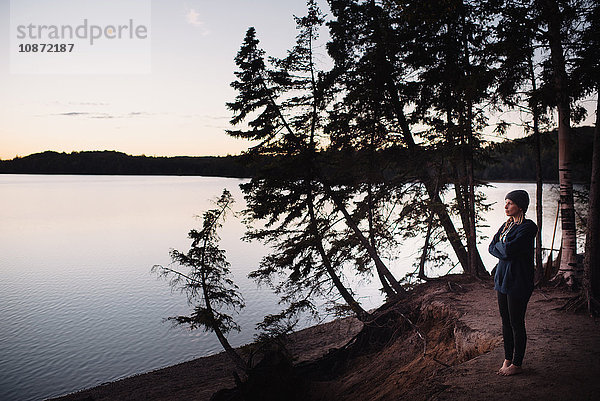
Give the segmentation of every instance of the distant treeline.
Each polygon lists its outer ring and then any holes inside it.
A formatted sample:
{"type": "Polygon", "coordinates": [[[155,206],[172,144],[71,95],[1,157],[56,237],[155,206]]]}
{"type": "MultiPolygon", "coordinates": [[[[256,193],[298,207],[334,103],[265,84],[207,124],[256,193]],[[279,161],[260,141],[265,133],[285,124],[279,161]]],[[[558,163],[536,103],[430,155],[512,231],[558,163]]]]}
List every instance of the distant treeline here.
{"type": "MultiPolygon", "coordinates": [[[[535,141],[533,135],[524,138],[492,144],[485,149],[486,162],[478,168],[475,174],[479,179],[486,181],[502,180],[513,181],[535,181],[536,175],[535,141]]],[[[571,143],[572,171],[574,182],[586,183],[590,181],[594,127],[580,127],[573,129],[571,143]]],[[[544,180],[558,182],[558,139],[557,130],[541,134],[541,154],[542,176],[544,180]]]]}
{"type": "MultiPolygon", "coordinates": [[[[190,175],[247,178],[254,176],[257,164],[255,159],[251,164],[245,156],[205,157],[190,157],[186,156],[170,157],[132,156],[117,151],[93,151],[62,153],[47,151],[0,162],[0,173],[21,174],[87,174],[110,175],[190,175]]],[[[511,181],[534,181],[536,176],[534,143],[533,136],[492,144],[484,149],[483,162],[478,167],[475,174],[477,178],[486,181],[506,180],[511,181]]],[[[588,182],[590,178],[593,142],[593,127],[574,128],[572,144],[573,178],[578,182],[588,182]]],[[[542,149],[541,153],[544,181],[558,181],[557,136],[556,130],[541,135],[542,149]]]]}
{"type": "Polygon", "coordinates": [[[242,162],[242,156],[208,157],[190,157],[186,156],[168,157],[134,156],[115,151],[89,151],[65,153],[47,151],[5,161],[0,161],[0,173],[25,174],[86,174],[109,175],[187,175],[233,177],[243,178],[252,176],[253,172],[247,163],[242,162]]]}

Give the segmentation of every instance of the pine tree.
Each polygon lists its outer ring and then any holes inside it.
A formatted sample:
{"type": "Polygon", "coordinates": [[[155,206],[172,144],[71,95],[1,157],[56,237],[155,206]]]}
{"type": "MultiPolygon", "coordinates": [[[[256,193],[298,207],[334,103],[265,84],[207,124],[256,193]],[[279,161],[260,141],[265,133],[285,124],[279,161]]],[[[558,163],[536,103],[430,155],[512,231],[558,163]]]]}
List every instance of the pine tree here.
{"type": "MultiPolygon", "coordinates": [[[[527,127],[534,137],[533,147],[536,160],[536,210],[538,231],[536,237],[535,261],[536,265],[536,282],[541,283],[545,276],[542,257],[542,243],[543,215],[542,201],[543,189],[543,178],[541,160],[541,125],[545,124],[548,128],[547,108],[548,102],[543,98],[544,90],[540,86],[541,80],[539,62],[539,52],[535,52],[539,45],[539,35],[537,10],[528,2],[507,0],[499,2],[494,10],[499,17],[499,21],[495,26],[496,41],[494,47],[499,59],[497,82],[498,92],[498,107],[501,111],[504,106],[514,109],[519,109],[531,115],[531,121],[527,127]]],[[[503,132],[507,127],[501,126],[498,131],[503,132]]]]}
{"type": "MultiPolygon", "coordinates": [[[[472,68],[469,78],[457,83],[455,78],[467,73],[464,65],[455,63],[463,69],[447,70],[447,59],[440,64],[440,51],[459,51],[464,48],[472,50],[474,46],[455,41],[445,44],[440,32],[452,31],[442,22],[456,19],[457,13],[447,16],[445,7],[452,11],[455,5],[432,2],[419,3],[398,1],[378,5],[375,1],[330,0],[335,20],[330,23],[332,41],[328,49],[336,64],[332,73],[346,94],[332,123],[332,130],[362,133],[364,147],[368,142],[368,138],[375,133],[379,146],[401,146],[408,150],[412,161],[401,167],[413,171],[426,187],[432,209],[436,214],[464,270],[477,274],[486,274],[477,250],[474,236],[475,208],[472,154],[471,149],[478,148],[478,142],[473,133],[475,122],[480,120],[480,115],[474,115],[465,105],[480,98],[467,99],[466,94],[480,96],[475,89],[468,92],[464,89],[483,81],[483,89],[475,88],[485,94],[489,79],[484,68],[472,68]],[[469,231],[467,252],[439,194],[446,184],[440,168],[441,158],[436,160],[435,156],[455,153],[459,163],[453,162],[449,166],[459,166],[464,179],[455,186],[465,230],[469,231]],[[446,115],[462,116],[461,130],[451,127],[436,115],[437,110],[447,111],[446,115]],[[418,144],[415,140],[411,128],[417,122],[431,127],[418,144]],[[457,132],[462,140],[461,146],[454,146],[454,137],[457,132]],[[451,93],[452,86],[463,92],[451,93]],[[409,106],[413,106],[413,112],[408,116],[409,106]],[[445,138],[438,132],[448,132],[445,138]]],[[[353,146],[362,144],[349,134],[337,136],[353,146]]],[[[473,63],[475,56],[467,58],[473,63]]],[[[427,226],[424,218],[421,224],[427,226]]]]}
{"type": "Polygon", "coordinates": [[[340,276],[340,266],[334,266],[326,249],[335,215],[325,211],[330,206],[323,183],[319,179],[315,158],[318,144],[319,120],[324,100],[319,90],[320,77],[316,66],[313,46],[323,19],[314,1],[308,1],[308,16],[296,19],[299,31],[296,46],[282,59],[270,58],[270,68],[266,65],[253,28],[249,29],[236,60],[239,70],[235,73],[238,79],[231,85],[239,92],[236,101],[227,105],[235,114],[231,122],[234,126],[246,120],[249,129],[228,132],[232,135],[256,140],[260,143],[250,151],[256,154],[267,154],[275,157],[274,165],[266,166],[250,183],[243,186],[248,206],[247,215],[250,221],[266,220],[266,227],[249,231],[247,238],[260,240],[273,245],[274,252],[263,260],[259,269],[252,274],[257,279],[270,282],[272,276],[289,270],[287,279],[275,286],[287,305],[303,305],[303,308],[287,308],[295,312],[312,307],[314,296],[328,293],[332,284],[359,319],[366,319],[368,315],[344,285],[340,276]]]}
{"type": "Polygon", "coordinates": [[[190,249],[184,253],[174,249],[170,253],[173,263],[185,268],[189,268],[189,272],[184,273],[170,267],[154,266],[153,270],[163,277],[169,277],[171,287],[182,291],[187,295],[189,303],[194,305],[194,311],[189,316],[178,316],[168,318],[178,324],[188,325],[192,329],[202,328],[206,331],[213,331],[229,357],[235,364],[237,368],[244,372],[249,368],[247,364],[229,343],[225,335],[232,330],[240,330],[239,325],[235,323],[232,316],[222,310],[227,309],[239,312],[245,305],[243,299],[237,287],[229,277],[230,273],[229,264],[226,259],[224,250],[220,249],[218,245],[219,239],[217,232],[226,216],[233,201],[233,197],[229,191],[225,190],[216,202],[215,208],[204,212],[202,230],[191,230],[188,235],[192,242],[190,249]]]}

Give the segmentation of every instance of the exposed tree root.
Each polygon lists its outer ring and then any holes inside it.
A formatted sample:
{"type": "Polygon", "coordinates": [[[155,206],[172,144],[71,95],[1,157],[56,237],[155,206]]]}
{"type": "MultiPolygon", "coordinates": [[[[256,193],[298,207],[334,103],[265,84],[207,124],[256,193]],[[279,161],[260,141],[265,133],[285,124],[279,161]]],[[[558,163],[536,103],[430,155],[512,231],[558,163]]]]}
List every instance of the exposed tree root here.
{"type": "Polygon", "coordinates": [[[411,309],[398,303],[388,303],[372,314],[372,319],[364,323],[363,329],[346,344],[342,348],[332,350],[318,361],[304,364],[297,365],[298,369],[305,378],[322,380],[335,377],[346,365],[349,360],[356,357],[378,351],[390,345],[408,330],[414,330],[423,341],[425,350],[426,339],[409,317],[415,313],[411,309]]]}
{"type": "Polygon", "coordinates": [[[600,315],[600,302],[592,297],[588,301],[588,298],[583,294],[579,294],[579,295],[569,298],[567,302],[564,305],[556,309],[563,310],[569,312],[576,313],[585,310],[593,316],[597,316],[600,315]]]}
{"type": "MultiPolygon", "coordinates": [[[[316,361],[302,362],[294,365],[288,354],[278,351],[264,353],[263,360],[248,372],[248,379],[238,384],[235,389],[219,392],[211,399],[215,401],[295,399],[311,399],[306,391],[312,392],[324,385],[325,393],[329,391],[326,387],[328,382],[334,382],[353,370],[357,361],[369,361],[371,355],[382,355],[388,353],[387,364],[391,354],[404,355],[403,368],[397,371],[413,369],[420,372],[449,367],[457,361],[474,356],[470,349],[464,348],[464,342],[471,342],[468,331],[458,329],[458,317],[452,314],[442,306],[422,305],[420,300],[415,302],[405,301],[390,301],[371,314],[371,318],[363,323],[363,328],[353,338],[340,348],[333,349],[316,361]]],[[[438,283],[428,283],[423,288],[432,286],[442,293],[456,293],[469,291],[461,281],[446,277],[431,280],[438,283]]],[[[419,299],[420,288],[416,288],[413,299],[419,299]]],[[[475,352],[482,353],[481,347],[475,352]]]]}
{"type": "Polygon", "coordinates": [[[376,352],[387,347],[409,330],[414,330],[424,343],[424,354],[426,350],[426,341],[424,336],[410,318],[413,311],[402,305],[395,303],[385,305],[373,314],[373,318],[369,321],[364,323],[363,329],[340,349],[334,349],[317,361],[304,363],[293,366],[291,359],[285,352],[279,351],[266,352],[260,362],[249,371],[247,380],[237,383],[236,389],[222,390],[214,394],[210,401],[265,400],[301,400],[306,381],[315,380],[327,380],[333,378],[343,371],[349,361],[358,356],[376,352]]]}
{"type": "Polygon", "coordinates": [[[211,401],[277,401],[282,400],[299,401],[305,399],[305,380],[296,373],[291,360],[285,353],[276,351],[266,353],[258,364],[249,370],[247,380],[240,382],[236,379],[237,385],[234,389],[226,389],[218,391],[211,397],[211,401]]]}

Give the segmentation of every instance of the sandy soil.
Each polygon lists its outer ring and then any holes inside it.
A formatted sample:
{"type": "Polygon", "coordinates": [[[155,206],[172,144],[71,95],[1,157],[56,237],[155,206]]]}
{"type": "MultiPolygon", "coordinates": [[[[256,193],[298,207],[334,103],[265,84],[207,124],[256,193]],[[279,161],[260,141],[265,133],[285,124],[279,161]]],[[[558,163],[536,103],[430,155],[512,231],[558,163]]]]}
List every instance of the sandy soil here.
{"type": "MultiPolygon", "coordinates": [[[[500,367],[504,358],[501,340],[491,351],[442,372],[435,381],[446,388],[433,396],[431,400],[531,400],[600,400],[600,322],[582,314],[576,315],[558,310],[573,294],[558,290],[547,289],[535,291],[529,304],[526,319],[528,340],[523,374],[504,378],[494,373],[500,367]]],[[[454,306],[463,314],[462,320],[473,329],[501,336],[501,331],[495,297],[491,284],[485,286],[475,285],[470,293],[458,298],[454,306]]]]}
{"type": "MultiPolygon", "coordinates": [[[[224,352],[216,355],[205,357],[151,372],[108,383],[87,390],[52,399],[56,401],[146,401],[150,400],[163,401],[194,400],[202,401],[207,400],[218,390],[224,388],[230,388],[235,386],[233,375],[234,366],[224,352]]],[[[362,328],[362,324],[354,318],[345,318],[305,329],[292,334],[290,339],[289,350],[296,362],[315,360],[322,356],[331,349],[343,346],[362,328]]]]}
{"type": "MultiPolygon", "coordinates": [[[[600,323],[585,315],[576,315],[557,310],[572,295],[557,289],[536,290],[529,304],[527,315],[528,345],[521,375],[509,377],[499,376],[495,373],[503,361],[500,321],[492,282],[473,282],[461,277],[449,277],[419,287],[410,298],[416,314],[415,322],[418,332],[410,327],[384,348],[374,353],[355,355],[333,379],[311,383],[308,393],[313,400],[506,400],[600,400],[600,323]]],[[[88,400],[208,400],[217,389],[234,386],[231,374],[232,366],[223,353],[108,384],[57,399],[63,401],[88,400]]],[[[303,330],[293,335],[290,349],[297,362],[316,360],[330,349],[343,346],[361,329],[362,324],[353,319],[345,319],[303,330]]]]}

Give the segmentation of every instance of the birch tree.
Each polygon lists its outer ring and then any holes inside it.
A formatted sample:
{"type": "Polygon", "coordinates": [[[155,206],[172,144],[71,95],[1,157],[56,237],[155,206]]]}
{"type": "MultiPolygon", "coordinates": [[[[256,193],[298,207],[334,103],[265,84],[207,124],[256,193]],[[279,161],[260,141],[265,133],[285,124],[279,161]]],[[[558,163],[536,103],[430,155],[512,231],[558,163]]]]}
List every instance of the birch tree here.
{"type": "Polygon", "coordinates": [[[570,32],[569,18],[573,5],[568,2],[561,4],[556,0],[538,0],[535,4],[539,7],[541,21],[546,27],[546,36],[549,49],[553,88],[555,95],[555,104],[558,116],[558,163],[560,191],[560,206],[562,237],[561,252],[561,261],[558,275],[571,287],[576,284],[576,256],[577,250],[575,216],[572,175],[572,165],[571,148],[572,136],[571,121],[572,117],[571,102],[571,96],[565,53],[566,32],[570,32]]]}

